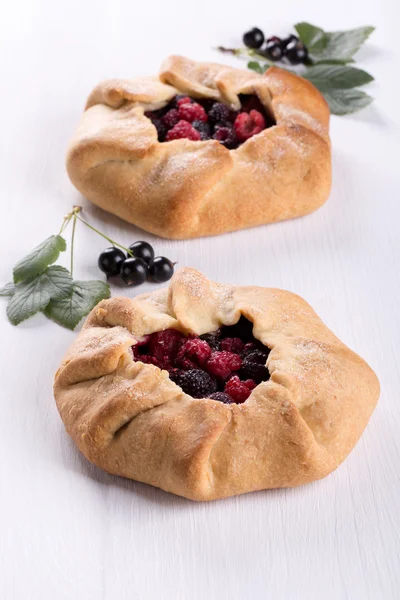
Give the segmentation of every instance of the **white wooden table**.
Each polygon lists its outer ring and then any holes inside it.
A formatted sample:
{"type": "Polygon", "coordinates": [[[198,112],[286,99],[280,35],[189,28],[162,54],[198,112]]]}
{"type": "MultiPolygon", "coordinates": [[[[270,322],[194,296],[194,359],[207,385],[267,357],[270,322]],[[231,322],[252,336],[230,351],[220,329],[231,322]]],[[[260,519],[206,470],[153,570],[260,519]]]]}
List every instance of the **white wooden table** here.
{"type": "MultiPolygon", "coordinates": [[[[334,186],[330,201],[318,212],[303,219],[209,239],[178,242],[158,240],[84,203],[87,218],[126,245],[140,238],[154,242],[157,251],[222,282],[285,287],[305,297],[340,338],[367,359],[379,375],[382,386],[381,400],[361,441],[345,463],[327,479],[299,489],[257,493],[208,504],[196,504],[144,485],[109,476],[87,463],[67,437],[52,398],[52,379],[61,357],[75,335],[37,316],[15,329],[5,319],[5,303],[1,304],[0,533],[0,599],[5,600],[225,599],[388,600],[400,598],[399,367],[400,318],[399,89],[399,12],[396,0],[338,0],[329,6],[316,0],[270,4],[254,0],[244,3],[204,0],[197,4],[185,1],[91,0],[2,2],[0,17],[1,111],[1,282],[9,281],[11,266],[37,243],[58,229],[64,214],[81,199],[68,180],[64,167],[64,151],[90,89],[102,78],[156,73],[165,54],[180,53],[196,59],[238,61],[217,55],[210,47],[237,43],[244,29],[257,24],[270,33],[284,33],[298,20],[308,20],[329,29],[341,29],[370,23],[378,27],[370,43],[359,54],[363,66],[378,79],[369,89],[376,99],[374,105],[353,117],[332,119],[334,186]]],[[[97,255],[106,245],[88,229],[78,227],[76,273],[81,278],[98,278],[97,255]]]]}

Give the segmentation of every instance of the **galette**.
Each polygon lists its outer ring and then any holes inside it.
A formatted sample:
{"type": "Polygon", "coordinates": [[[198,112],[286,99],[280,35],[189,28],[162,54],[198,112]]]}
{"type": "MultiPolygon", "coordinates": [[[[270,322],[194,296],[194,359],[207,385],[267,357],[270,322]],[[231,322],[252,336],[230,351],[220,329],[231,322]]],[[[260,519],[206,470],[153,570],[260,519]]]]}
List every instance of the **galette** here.
{"type": "Polygon", "coordinates": [[[88,199],[102,208],[154,234],[168,238],[183,239],[217,234],[304,215],[320,207],[328,198],[331,186],[331,149],[329,135],[329,107],[319,91],[305,79],[276,67],[268,69],[265,75],[211,63],[199,63],[173,55],[164,62],[158,77],[106,80],[99,84],[89,96],[81,122],[69,146],[67,157],[67,171],[73,183],[88,199]]]}
{"type": "Polygon", "coordinates": [[[307,303],[297,295],[284,290],[216,284],[194,269],[184,268],[175,274],[169,288],[132,298],[118,297],[101,301],[89,315],[79,335],[68,351],[55,377],[54,390],[57,406],[67,430],[83,454],[106,472],[140,481],[193,500],[211,500],[263,489],[297,486],[325,477],[345,459],[360,437],[373,411],[379,396],[379,380],[366,362],[348,348],[330,331],[307,303]]]}

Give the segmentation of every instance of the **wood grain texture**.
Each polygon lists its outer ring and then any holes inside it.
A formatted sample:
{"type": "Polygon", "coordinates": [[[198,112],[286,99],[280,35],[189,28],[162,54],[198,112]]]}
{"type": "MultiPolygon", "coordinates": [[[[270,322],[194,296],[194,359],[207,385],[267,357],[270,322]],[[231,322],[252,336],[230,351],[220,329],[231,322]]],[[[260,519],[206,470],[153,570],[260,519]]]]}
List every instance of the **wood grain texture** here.
{"type": "MultiPolygon", "coordinates": [[[[125,244],[143,238],[154,242],[157,250],[220,281],[283,287],[303,296],[342,340],[369,361],[382,381],[382,398],[361,441],[344,464],[327,479],[299,489],[257,493],[210,504],[195,504],[146,486],[106,475],[85,462],[66,435],[52,399],[52,376],[74,335],[38,316],[15,329],[1,316],[0,523],[0,597],[4,600],[192,599],[395,600],[400,594],[399,370],[398,351],[400,325],[399,144],[398,99],[398,6],[395,0],[371,2],[339,0],[330,8],[317,0],[288,1],[274,12],[259,0],[248,0],[245,12],[226,0],[193,4],[181,1],[76,0],[54,2],[22,0],[18,3],[3,3],[0,22],[2,90],[1,187],[1,282],[10,279],[10,268],[27,250],[59,228],[63,214],[81,199],[64,174],[64,152],[88,93],[101,78],[153,74],[166,54],[181,53],[197,60],[221,60],[211,46],[235,44],[245,28],[258,24],[271,33],[286,33],[291,24],[305,19],[332,30],[370,23],[378,27],[370,44],[359,53],[363,66],[378,79],[370,88],[376,102],[357,116],[332,119],[334,186],[330,200],[321,210],[303,219],[204,240],[173,242],[153,238],[85,203],[86,217],[125,244]]],[[[80,278],[98,277],[96,258],[105,244],[89,230],[78,228],[76,274],[80,278]]]]}

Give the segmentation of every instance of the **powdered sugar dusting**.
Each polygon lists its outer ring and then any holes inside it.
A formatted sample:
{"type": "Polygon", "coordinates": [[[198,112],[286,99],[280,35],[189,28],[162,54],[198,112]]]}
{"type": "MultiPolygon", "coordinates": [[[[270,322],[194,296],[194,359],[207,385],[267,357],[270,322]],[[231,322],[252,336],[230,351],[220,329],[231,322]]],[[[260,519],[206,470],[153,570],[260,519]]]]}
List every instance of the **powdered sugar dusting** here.
{"type": "Polygon", "coordinates": [[[274,107],[275,113],[279,121],[291,121],[295,123],[303,125],[320,135],[327,136],[327,128],[320,123],[321,122],[308,113],[291,105],[282,103],[274,107]]]}

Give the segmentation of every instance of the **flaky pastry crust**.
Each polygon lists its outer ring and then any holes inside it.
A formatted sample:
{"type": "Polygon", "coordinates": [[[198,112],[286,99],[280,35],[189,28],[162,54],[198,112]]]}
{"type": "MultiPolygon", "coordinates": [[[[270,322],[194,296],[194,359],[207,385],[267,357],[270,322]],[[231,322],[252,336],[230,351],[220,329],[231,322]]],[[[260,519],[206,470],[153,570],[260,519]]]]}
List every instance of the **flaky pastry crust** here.
{"type": "Polygon", "coordinates": [[[379,383],[374,373],[362,359],[338,340],[303,299],[287,291],[255,287],[239,287],[213,283],[197,271],[185,268],[175,275],[169,288],[129,299],[120,297],[100,302],[87,319],[81,332],[67,353],[55,377],[54,391],[57,405],[67,430],[83,454],[91,461],[108,472],[137,480],[194,500],[211,500],[257,490],[301,485],[326,476],[345,459],[363,432],[379,397],[379,383]],[[237,322],[242,314],[254,323],[254,336],[271,349],[267,363],[271,378],[257,386],[245,403],[227,405],[211,399],[193,399],[171,381],[166,371],[134,360],[131,348],[143,335],[170,328],[200,335],[237,322]]]}
{"type": "Polygon", "coordinates": [[[127,221],[162,237],[180,239],[217,234],[304,215],[318,208],[327,200],[331,186],[331,153],[329,135],[329,109],[323,97],[311,83],[302,78],[276,67],[270,68],[265,75],[211,63],[196,63],[180,56],[171,56],[162,65],[159,76],[128,80],[116,79],[102,82],[90,94],[82,120],[70,144],[67,156],[67,170],[74,185],[92,202],[127,221]],[[196,142],[185,139],[159,143],[155,127],[143,112],[164,107],[177,93],[222,101],[234,109],[240,109],[239,94],[256,94],[277,124],[264,130],[234,150],[229,150],[215,140],[196,142]]]}

